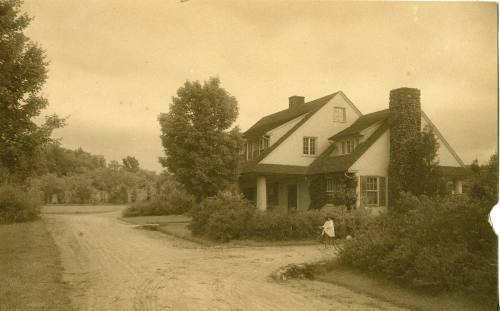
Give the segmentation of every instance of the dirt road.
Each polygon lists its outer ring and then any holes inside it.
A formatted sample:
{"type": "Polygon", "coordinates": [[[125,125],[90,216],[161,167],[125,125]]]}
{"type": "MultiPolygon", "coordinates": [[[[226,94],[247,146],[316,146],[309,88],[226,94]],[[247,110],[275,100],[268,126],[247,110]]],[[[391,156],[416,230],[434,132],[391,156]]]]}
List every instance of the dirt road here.
{"type": "Polygon", "coordinates": [[[334,255],[316,246],[235,248],[208,248],[156,232],[134,229],[131,225],[119,221],[117,212],[77,215],[45,215],[44,219],[60,250],[65,271],[64,278],[72,287],[72,299],[78,310],[289,310],[401,310],[394,306],[340,287],[313,281],[293,281],[280,284],[268,280],[268,275],[276,269],[287,264],[317,260],[334,255]]]}

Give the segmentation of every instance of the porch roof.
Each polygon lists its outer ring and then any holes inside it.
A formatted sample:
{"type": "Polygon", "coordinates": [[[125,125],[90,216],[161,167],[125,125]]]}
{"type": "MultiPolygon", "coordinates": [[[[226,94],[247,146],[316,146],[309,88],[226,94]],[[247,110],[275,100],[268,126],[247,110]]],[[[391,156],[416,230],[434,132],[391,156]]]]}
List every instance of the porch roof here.
{"type": "Polygon", "coordinates": [[[307,175],[308,167],[306,166],[283,165],[275,164],[255,164],[251,165],[242,167],[241,173],[244,174],[254,173],[261,174],[273,174],[294,175],[307,175]]]}
{"type": "Polygon", "coordinates": [[[464,177],[470,174],[471,172],[468,168],[464,167],[444,166],[439,166],[439,170],[442,175],[448,177],[453,177],[457,178],[460,177],[464,177]]]}

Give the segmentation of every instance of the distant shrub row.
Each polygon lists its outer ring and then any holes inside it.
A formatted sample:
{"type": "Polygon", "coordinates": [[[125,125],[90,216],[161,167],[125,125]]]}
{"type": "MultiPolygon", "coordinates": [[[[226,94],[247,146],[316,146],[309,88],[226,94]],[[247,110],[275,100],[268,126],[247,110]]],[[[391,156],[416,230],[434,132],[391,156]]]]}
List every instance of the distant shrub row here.
{"type": "Polygon", "coordinates": [[[0,186],[0,224],[31,221],[39,218],[40,210],[40,203],[36,197],[16,187],[8,185],[0,186]]]}
{"type": "MultiPolygon", "coordinates": [[[[294,240],[318,238],[320,231],[319,227],[325,222],[325,213],[317,211],[311,211],[292,213],[285,213],[261,212],[248,202],[239,196],[226,193],[221,193],[215,197],[205,200],[191,210],[192,220],[190,228],[194,235],[204,236],[214,240],[226,242],[232,240],[248,239],[281,241],[286,240],[294,240]]],[[[355,232],[356,222],[345,220],[342,214],[333,215],[329,212],[335,219],[337,236],[343,236],[355,232]]]]}
{"type": "Polygon", "coordinates": [[[138,202],[134,203],[125,209],[122,214],[125,217],[147,216],[170,215],[179,215],[184,214],[189,211],[194,201],[189,200],[189,198],[178,198],[178,200],[167,200],[159,198],[154,198],[153,200],[147,201],[138,202]]]}
{"type": "Polygon", "coordinates": [[[161,215],[178,215],[187,213],[192,208],[195,203],[194,198],[185,191],[176,183],[172,181],[167,181],[162,184],[162,188],[159,194],[149,201],[138,202],[134,203],[124,210],[122,215],[126,217],[161,215]]]}
{"type": "Polygon", "coordinates": [[[442,291],[459,291],[485,297],[495,297],[497,280],[496,247],[496,237],[487,222],[489,207],[470,200],[463,196],[450,197],[443,199],[430,199],[424,196],[418,197],[407,194],[401,197],[400,203],[408,213],[389,212],[378,217],[371,223],[362,228],[355,239],[346,242],[345,248],[340,257],[341,262],[361,270],[379,273],[410,287],[430,291],[436,293],[442,291]]]}

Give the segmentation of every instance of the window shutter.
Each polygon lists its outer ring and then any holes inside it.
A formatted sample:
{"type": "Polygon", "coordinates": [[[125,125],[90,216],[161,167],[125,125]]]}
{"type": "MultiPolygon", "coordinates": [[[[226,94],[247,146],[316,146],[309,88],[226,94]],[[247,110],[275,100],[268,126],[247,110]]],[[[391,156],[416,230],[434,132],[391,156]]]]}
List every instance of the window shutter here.
{"type": "Polygon", "coordinates": [[[386,206],[386,177],[379,177],[379,206],[386,206]]]}
{"type": "Polygon", "coordinates": [[[367,191],[366,193],[367,187],[367,177],[365,176],[360,176],[360,206],[362,207],[366,206],[367,196],[367,191]]]}
{"type": "Polygon", "coordinates": [[[342,121],[345,122],[346,120],[346,110],[344,107],[342,110],[342,121]]]}

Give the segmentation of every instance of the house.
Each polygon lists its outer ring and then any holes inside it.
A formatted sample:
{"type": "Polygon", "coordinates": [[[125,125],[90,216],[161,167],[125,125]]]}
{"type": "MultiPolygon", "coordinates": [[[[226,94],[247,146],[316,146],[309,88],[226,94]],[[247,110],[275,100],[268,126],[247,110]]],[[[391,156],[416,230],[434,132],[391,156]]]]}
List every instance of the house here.
{"type": "Polygon", "coordinates": [[[465,170],[463,162],[444,137],[420,107],[420,90],[411,88],[400,88],[391,91],[388,109],[363,115],[342,91],[337,92],[306,103],[302,96],[290,96],[288,109],[263,117],[244,133],[245,143],[240,155],[242,162],[239,184],[242,193],[262,210],[306,210],[312,205],[351,200],[352,206],[369,208],[374,211],[382,211],[388,204],[389,162],[404,155],[405,146],[410,146],[415,134],[425,128],[431,128],[439,143],[438,158],[441,172],[448,181],[447,185],[452,193],[461,193],[465,170]],[[347,189],[351,191],[351,197],[346,196],[347,189]]]}

